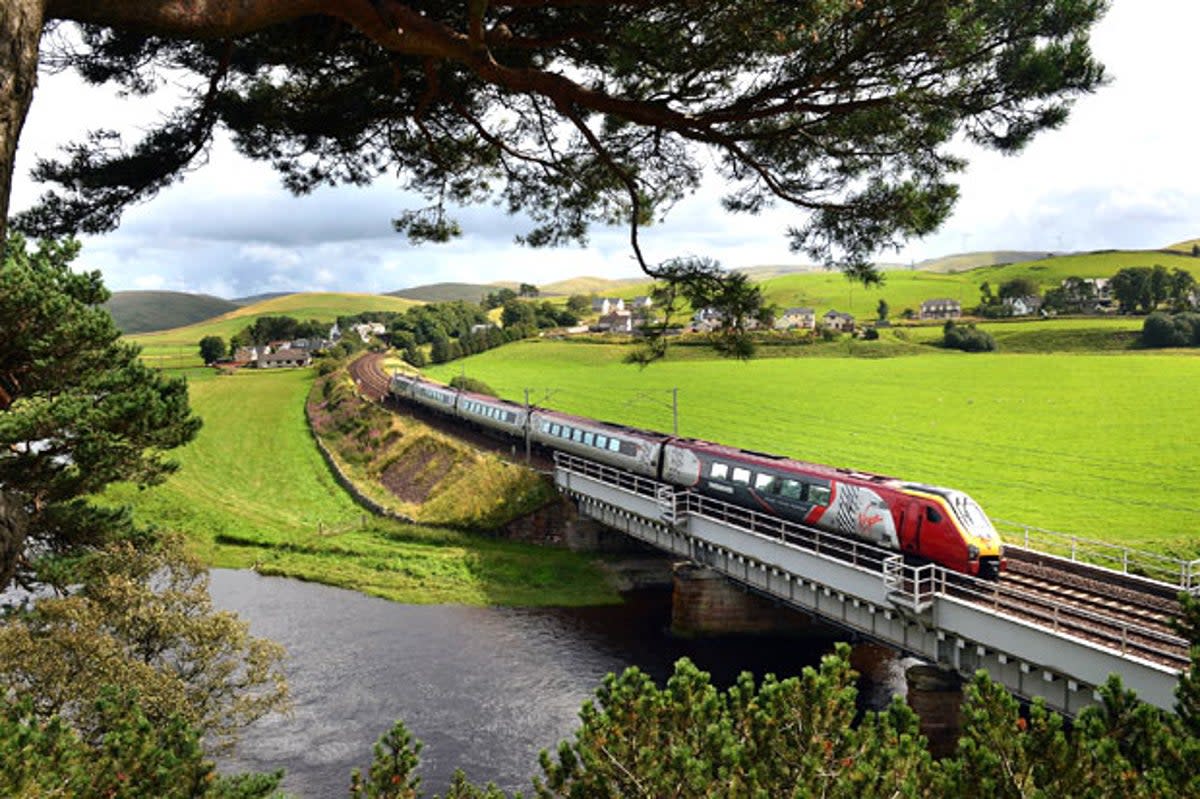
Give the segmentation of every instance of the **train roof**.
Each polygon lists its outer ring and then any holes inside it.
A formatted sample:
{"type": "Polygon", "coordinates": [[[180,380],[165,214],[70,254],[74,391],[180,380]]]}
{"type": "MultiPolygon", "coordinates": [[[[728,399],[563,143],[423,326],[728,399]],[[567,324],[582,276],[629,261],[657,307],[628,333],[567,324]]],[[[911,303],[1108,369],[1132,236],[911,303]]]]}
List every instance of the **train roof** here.
{"type": "Polygon", "coordinates": [[[526,406],[520,403],[494,396],[462,389],[458,389],[459,393],[466,398],[477,401],[482,402],[500,405],[516,410],[522,411],[526,410],[526,406]]]}
{"type": "Polygon", "coordinates": [[[617,430],[662,442],[671,437],[666,434],[608,421],[595,419],[576,415],[556,410],[536,407],[532,409],[538,413],[579,425],[599,425],[610,429],[617,430]]]}
{"type": "Polygon", "coordinates": [[[817,475],[828,479],[855,480],[897,489],[902,488],[904,483],[899,478],[863,471],[826,465],[794,459],[786,456],[743,449],[697,439],[676,438],[671,442],[704,453],[712,457],[717,457],[785,470],[795,470],[817,475]]]}

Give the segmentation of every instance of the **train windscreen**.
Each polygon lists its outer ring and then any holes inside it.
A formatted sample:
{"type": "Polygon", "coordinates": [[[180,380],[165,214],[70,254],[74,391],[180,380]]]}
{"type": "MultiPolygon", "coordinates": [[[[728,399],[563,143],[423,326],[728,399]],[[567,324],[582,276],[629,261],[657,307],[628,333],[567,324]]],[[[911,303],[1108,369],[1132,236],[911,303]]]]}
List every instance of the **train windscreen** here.
{"type": "Polygon", "coordinates": [[[965,494],[954,491],[947,491],[946,495],[955,514],[966,531],[986,540],[998,540],[999,538],[989,519],[975,501],[965,494]]]}

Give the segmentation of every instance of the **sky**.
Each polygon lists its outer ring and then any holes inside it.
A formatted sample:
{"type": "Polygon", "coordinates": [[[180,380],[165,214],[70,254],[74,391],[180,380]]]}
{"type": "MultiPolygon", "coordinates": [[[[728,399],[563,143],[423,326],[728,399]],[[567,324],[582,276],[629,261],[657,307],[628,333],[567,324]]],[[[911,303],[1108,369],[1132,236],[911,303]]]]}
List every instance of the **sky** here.
{"type": "MultiPolygon", "coordinates": [[[[514,244],[513,235],[527,227],[490,204],[458,212],[465,236],[449,244],[413,246],[389,224],[404,209],[423,206],[387,180],[366,188],[330,188],[299,199],[287,193],[270,167],[241,158],[222,140],[204,168],[127,213],[116,232],[86,238],[78,267],[100,270],[110,290],[176,290],[233,298],[274,291],[346,291],[380,293],[429,283],[514,281],[540,284],[585,275],[612,278],[640,276],[624,228],[593,227],[589,245],[537,251],[514,244]]],[[[933,235],[877,256],[881,262],[906,264],[960,252],[1003,249],[1061,251],[1156,248],[1200,236],[1200,104],[1193,90],[1200,78],[1195,41],[1200,29],[1200,3],[1195,0],[1113,0],[1110,11],[1093,32],[1093,47],[1112,83],[1078,101],[1066,126],[1042,134],[1016,157],[974,149],[964,150],[971,163],[959,176],[960,198],[953,215],[933,235]]],[[[804,220],[792,209],[772,209],[758,216],[729,215],[719,207],[720,185],[712,185],[673,208],[665,223],[642,231],[642,248],[651,263],[682,255],[710,256],[727,267],[805,263],[804,257],[788,251],[785,229],[804,220]]],[[[66,75],[42,75],[20,143],[12,201],[14,212],[32,204],[41,190],[27,178],[36,156],[53,157],[58,147],[97,126],[133,131],[159,111],[147,103],[117,99],[66,75]]]]}

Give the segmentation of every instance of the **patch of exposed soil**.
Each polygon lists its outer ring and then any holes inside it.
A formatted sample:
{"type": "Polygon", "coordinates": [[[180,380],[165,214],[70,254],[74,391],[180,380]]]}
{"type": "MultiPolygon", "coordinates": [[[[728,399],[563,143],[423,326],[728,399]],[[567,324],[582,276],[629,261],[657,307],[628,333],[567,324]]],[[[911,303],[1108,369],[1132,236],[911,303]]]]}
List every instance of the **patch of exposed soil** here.
{"type": "Polygon", "coordinates": [[[426,440],[413,446],[402,456],[391,463],[380,476],[380,483],[402,501],[415,504],[425,503],[442,479],[446,477],[457,462],[455,454],[431,441],[426,440]]]}

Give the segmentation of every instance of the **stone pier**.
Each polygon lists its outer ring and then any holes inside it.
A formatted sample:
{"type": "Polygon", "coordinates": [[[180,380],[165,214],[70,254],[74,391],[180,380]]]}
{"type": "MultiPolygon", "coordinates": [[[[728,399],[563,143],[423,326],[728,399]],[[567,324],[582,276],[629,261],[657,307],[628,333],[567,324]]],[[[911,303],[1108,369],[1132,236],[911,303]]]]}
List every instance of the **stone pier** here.
{"type": "Polygon", "coordinates": [[[929,664],[918,664],[908,668],[905,673],[907,688],[907,702],[920,718],[920,730],[929,740],[931,753],[937,758],[953,754],[961,729],[962,679],[955,673],[929,664]]]}
{"type": "Polygon", "coordinates": [[[682,637],[704,637],[730,635],[822,634],[830,629],[814,621],[808,615],[786,607],[746,590],[716,571],[687,562],[674,565],[671,632],[682,637]]]}

